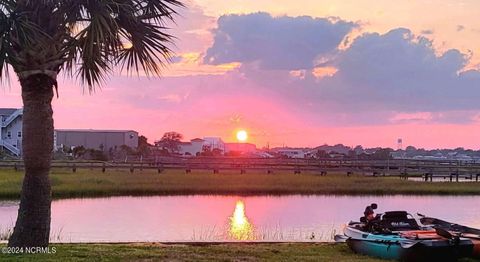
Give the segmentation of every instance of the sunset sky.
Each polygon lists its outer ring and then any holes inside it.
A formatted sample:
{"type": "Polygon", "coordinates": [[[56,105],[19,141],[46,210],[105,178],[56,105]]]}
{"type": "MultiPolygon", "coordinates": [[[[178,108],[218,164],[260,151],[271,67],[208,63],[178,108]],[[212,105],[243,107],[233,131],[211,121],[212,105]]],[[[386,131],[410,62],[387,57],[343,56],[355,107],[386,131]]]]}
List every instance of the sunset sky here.
{"type": "MultiPolygon", "coordinates": [[[[162,78],[129,77],[119,74],[112,76],[103,87],[90,95],[77,80],[62,79],[59,84],[59,98],[54,99],[55,128],[132,129],[148,137],[151,142],[160,138],[166,131],[179,131],[188,139],[207,136],[219,136],[228,141],[235,141],[236,130],[245,129],[248,133],[248,141],[261,146],[317,146],[325,143],[335,144],[396,147],[397,138],[403,138],[404,144],[428,148],[463,147],[480,149],[480,0],[408,0],[402,1],[335,0],[190,0],[170,32],[178,38],[173,63],[166,68],[162,78]]],[[[13,76],[9,85],[4,84],[0,96],[0,107],[21,107],[20,87],[13,76]]]]}

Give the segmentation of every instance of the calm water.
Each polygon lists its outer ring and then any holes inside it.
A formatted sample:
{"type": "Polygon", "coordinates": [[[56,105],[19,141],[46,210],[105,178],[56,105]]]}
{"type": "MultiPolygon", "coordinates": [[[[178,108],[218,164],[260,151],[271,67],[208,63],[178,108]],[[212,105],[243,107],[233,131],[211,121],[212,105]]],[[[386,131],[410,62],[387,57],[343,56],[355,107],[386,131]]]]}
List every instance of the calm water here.
{"type": "MultiPolygon", "coordinates": [[[[159,197],[123,197],[62,200],[54,201],[52,205],[52,242],[101,242],[206,241],[243,240],[276,241],[331,241],[332,234],[340,232],[346,223],[351,220],[357,220],[362,214],[365,206],[373,202],[379,203],[379,212],[386,210],[407,210],[413,213],[418,212],[473,226],[480,227],[480,196],[449,197],[433,196],[389,196],[385,197],[369,196],[365,197],[339,196],[292,196],[276,197],[272,196],[252,197],[218,196],[163,196],[159,197]]],[[[0,231],[13,226],[17,214],[18,202],[0,202],[0,231]]]]}

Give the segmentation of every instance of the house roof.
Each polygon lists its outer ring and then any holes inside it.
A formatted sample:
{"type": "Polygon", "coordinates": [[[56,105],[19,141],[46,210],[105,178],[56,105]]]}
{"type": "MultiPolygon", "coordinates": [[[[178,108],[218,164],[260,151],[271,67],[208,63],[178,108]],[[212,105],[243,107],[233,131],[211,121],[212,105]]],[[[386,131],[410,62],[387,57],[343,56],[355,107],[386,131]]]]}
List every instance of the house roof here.
{"type": "Polygon", "coordinates": [[[94,132],[103,133],[123,133],[132,132],[139,133],[133,130],[105,130],[87,129],[55,129],[56,132],[89,132],[96,133],[94,132]]]}
{"type": "Polygon", "coordinates": [[[0,115],[8,116],[9,115],[13,114],[17,109],[15,108],[0,108],[0,115]]]}
{"type": "Polygon", "coordinates": [[[193,142],[203,142],[204,140],[199,138],[195,138],[195,139],[190,140],[193,142]]]}

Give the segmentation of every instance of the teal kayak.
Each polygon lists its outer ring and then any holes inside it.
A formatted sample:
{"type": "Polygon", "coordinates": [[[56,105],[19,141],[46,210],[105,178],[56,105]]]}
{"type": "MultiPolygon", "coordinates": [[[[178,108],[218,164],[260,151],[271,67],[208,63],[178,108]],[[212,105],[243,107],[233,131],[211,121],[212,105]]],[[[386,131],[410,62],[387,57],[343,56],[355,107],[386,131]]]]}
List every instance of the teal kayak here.
{"type": "Polygon", "coordinates": [[[344,231],[344,236],[336,236],[336,240],[346,242],[351,249],[357,253],[384,259],[403,261],[455,261],[460,258],[468,256],[472,254],[473,246],[471,239],[461,237],[451,238],[447,238],[438,234],[434,228],[422,225],[408,213],[403,211],[384,212],[373,225],[360,222],[350,222],[344,231]]]}
{"type": "Polygon", "coordinates": [[[461,225],[436,218],[424,216],[425,215],[417,214],[421,217],[420,222],[424,225],[428,225],[437,229],[438,233],[448,238],[457,237],[469,238],[472,242],[473,246],[472,254],[469,256],[476,259],[480,259],[480,229],[470,227],[463,225],[461,225]]]}

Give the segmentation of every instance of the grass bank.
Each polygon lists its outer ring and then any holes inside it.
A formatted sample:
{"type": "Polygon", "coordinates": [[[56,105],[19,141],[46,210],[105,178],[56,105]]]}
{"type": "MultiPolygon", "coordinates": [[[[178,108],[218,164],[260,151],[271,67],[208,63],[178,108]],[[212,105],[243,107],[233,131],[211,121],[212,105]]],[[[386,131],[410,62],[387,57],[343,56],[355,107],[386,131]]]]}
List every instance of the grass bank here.
{"type": "MultiPolygon", "coordinates": [[[[357,261],[368,262],[377,262],[386,261],[355,254],[344,244],[322,244],[298,243],[276,244],[250,244],[246,243],[224,244],[175,245],[155,244],[68,244],[52,245],[56,250],[55,254],[36,254],[10,255],[0,254],[1,261],[322,261],[351,262],[357,261]]],[[[464,259],[458,262],[470,262],[474,260],[464,259]]]]}
{"type": "Polygon", "coordinates": [[[153,244],[70,244],[52,245],[56,250],[55,254],[36,254],[10,255],[0,254],[1,261],[7,261],[31,260],[38,261],[157,261],[161,260],[170,261],[335,261],[339,262],[344,261],[356,261],[375,262],[380,260],[354,254],[350,251],[346,245],[327,244],[252,244],[238,243],[240,244],[222,244],[214,245],[210,244],[200,245],[175,245],[153,244]]]}
{"type": "MultiPolygon", "coordinates": [[[[82,169],[73,174],[71,170],[61,169],[53,169],[51,175],[54,198],[86,197],[132,195],[181,195],[204,194],[275,195],[297,194],[380,195],[396,194],[423,195],[480,195],[480,183],[473,182],[463,183],[439,183],[407,181],[391,177],[366,177],[359,175],[355,175],[348,177],[344,174],[337,174],[329,173],[326,177],[311,173],[304,173],[295,175],[291,173],[280,173],[270,174],[249,172],[241,175],[236,172],[223,172],[219,174],[213,174],[209,171],[197,171],[187,174],[179,170],[167,170],[160,174],[153,170],[136,171],[132,174],[127,170],[107,170],[106,174],[98,170],[82,169]]],[[[0,169],[0,199],[15,199],[19,198],[23,173],[7,169],[0,169]]]]}

